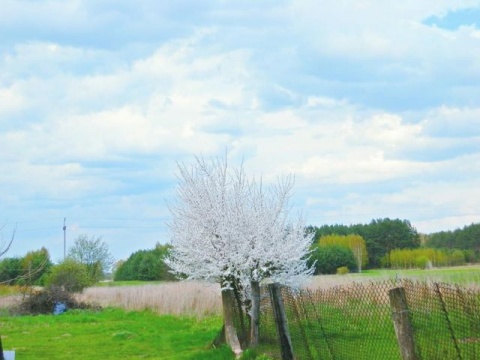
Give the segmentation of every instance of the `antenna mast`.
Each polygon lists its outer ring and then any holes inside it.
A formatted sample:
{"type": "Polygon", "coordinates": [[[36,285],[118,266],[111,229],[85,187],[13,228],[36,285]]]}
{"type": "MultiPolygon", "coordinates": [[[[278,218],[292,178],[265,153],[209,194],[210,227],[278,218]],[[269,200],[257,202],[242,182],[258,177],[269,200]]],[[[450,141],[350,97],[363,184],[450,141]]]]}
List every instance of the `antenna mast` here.
{"type": "Polygon", "coordinates": [[[66,218],[64,218],[64,223],[63,227],[64,235],[64,261],[66,258],[66,218]]]}

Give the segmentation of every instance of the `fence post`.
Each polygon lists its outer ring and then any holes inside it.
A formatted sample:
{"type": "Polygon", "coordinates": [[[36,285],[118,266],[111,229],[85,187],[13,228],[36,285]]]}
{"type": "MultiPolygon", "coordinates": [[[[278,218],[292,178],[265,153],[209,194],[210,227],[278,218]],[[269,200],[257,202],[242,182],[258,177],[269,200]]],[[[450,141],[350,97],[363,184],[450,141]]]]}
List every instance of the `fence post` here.
{"type": "Polygon", "coordinates": [[[235,327],[234,322],[233,306],[234,306],[232,291],[225,289],[221,291],[223,310],[224,320],[225,338],[227,343],[231,348],[234,353],[237,357],[242,353],[242,351],[235,327]]]}
{"type": "Polygon", "coordinates": [[[420,358],[417,354],[414,341],[413,330],[409,315],[409,311],[406,300],[405,289],[401,287],[399,287],[389,290],[388,294],[390,299],[390,304],[392,311],[392,315],[395,331],[401,354],[403,360],[420,360],[420,358]]]}
{"type": "Polygon", "coordinates": [[[1,335],[0,338],[0,360],[5,360],[4,356],[3,347],[1,339],[1,335]]]}
{"type": "Polygon", "coordinates": [[[288,327],[288,325],[283,302],[281,294],[281,289],[279,284],[275,283],[268,285],[276,326],[279,337],[282,360],[293,360],[294,358],[293,349],[288,327]]]}
{"type": "Polygon", "coordinates": [[[258,346],[259,340],[259,333],[260,311],[260,286],[258,281],[251,281],[251,310],[250,316],[251,314],[250,341],[250,347],[254,347],[258,346]]]}

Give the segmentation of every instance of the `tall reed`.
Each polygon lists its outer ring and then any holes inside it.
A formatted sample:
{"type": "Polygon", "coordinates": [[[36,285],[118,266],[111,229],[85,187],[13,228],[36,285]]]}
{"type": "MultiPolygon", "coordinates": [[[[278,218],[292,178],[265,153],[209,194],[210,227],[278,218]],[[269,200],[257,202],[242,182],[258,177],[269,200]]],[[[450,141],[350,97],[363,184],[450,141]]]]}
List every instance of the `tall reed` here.
{"type": "Polygon", "coordinates": [[[93,287],[85,289],[83,293],[78,296],[79,300],[104,306],[120,307],[126,310],[143,310],[148,309],[160,314],[183,315],[201,317],[212,315],[221,315],[222,313],[220,288],[218,284],[213,284],[201,282],[186,282],[172,282],[156,284],[110,287],[93,287]]]}

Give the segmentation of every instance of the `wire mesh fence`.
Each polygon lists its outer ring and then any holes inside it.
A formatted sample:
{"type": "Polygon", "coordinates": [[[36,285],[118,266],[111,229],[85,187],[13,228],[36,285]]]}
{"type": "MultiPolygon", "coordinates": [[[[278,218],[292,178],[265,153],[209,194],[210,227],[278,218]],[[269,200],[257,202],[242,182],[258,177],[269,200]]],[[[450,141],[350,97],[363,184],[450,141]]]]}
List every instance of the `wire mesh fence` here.
{"type": "MultiPolygon", "coordinates": [[[[365,283],[354,283],[323,290],[310,291],[306,290],[296,291],[283,287],[281,293],[294,354],[296,360],[311,359],[330,360],[369,359],[393,360],[402,359],[393,324],[389,296],[389,290],[396,287],[404,287],[406,296],[418,358],[428,360],[469,359],[480,359],[480,290],[465,289],[452,285],[402,280],[365,283]]],[[[266,353],[271,359],[280,359],[281,355],[277,330],[270,295],[266,286],[261,288],[260,340],[259,351],[266,353]]],[[[244,318],[237,318],[235,323],[242,345],[248,344],[249,319],[243,310],[236,309],[235,314],[244,318]]]]}
{"type": "Polygon", "coordinates": [[[415,339],[419,354],[422,359],[480,359],[480,291],[463,289],[458,286],[438,283],[429,284],[404,281],[402,285],[406,288],[407,301],[411,310],[411,316],[415,334],[415,339]]]}

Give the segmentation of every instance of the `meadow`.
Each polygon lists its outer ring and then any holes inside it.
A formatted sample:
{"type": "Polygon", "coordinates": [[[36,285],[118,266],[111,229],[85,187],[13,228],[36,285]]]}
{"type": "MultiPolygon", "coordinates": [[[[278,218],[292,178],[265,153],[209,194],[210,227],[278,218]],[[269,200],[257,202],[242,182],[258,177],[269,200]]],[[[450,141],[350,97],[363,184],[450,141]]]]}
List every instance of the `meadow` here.
{"type": "Polygon", "coordinates": [[[201,319],[164,315],[160,316],[150,311],[125,311],[120,309],[108,308],[97,312],[81,310],[74,310],[58,316],[48,315],[8,317],[1,317],[1,329],[4,349],[15,350],[17,358],[22,360],[51,359],[180,359],[233,359],[230,349],[223,347],[212,349],[210,345],[221,327],[222,321],[220,317],[214,316],[201,319]]]}
{"type": "Polygon", "coordinates": [[[386,280],[401,279],[407,279],[454,284],[461,285],[465,287],[480,287],[480,265],[465,265],[467,266],[447,267],[434,268],[425,270],[421,269],[377,269],[365,270],[360,273],[353,273],[342,275],[327,275],[315,276],[307,286],[312,289],[321,288],[327,288],[339,285],[348,284],[354,282],[374,282],[386,280]]]}
{"type": "MultiPolygon", "coordinates": [[[[100,305],[105,309],[100,311],[84,311],[74,310],[58,316],[49,315],[31,316],[12,316],[2,309],[0,320],[0,330],[5,350],[16,350],[17,359],[200,359],[234,359],[232,354],[227,347],[214,348],[210,345],[222,327],[220,290],[218,285],[195,282],[151,283],[133,283],[123,282],[103,284],[86,289],[79,297],[80,300],[100,305]]],[[[427,270],[369,270],[359,274],[319,276],[313,278],[308,287],[312,289],[325,289],[354,282],[361,283],[369,283],[399,277],[462,284],[468,287],[478,287],[480,283],[480,266],[466,266],[464,267],[435,269],[427,270]]],[[[0,289],[0,307],[4,308],[20,300],[21,296],[16,293],[18,289],[0,289]]]]}

